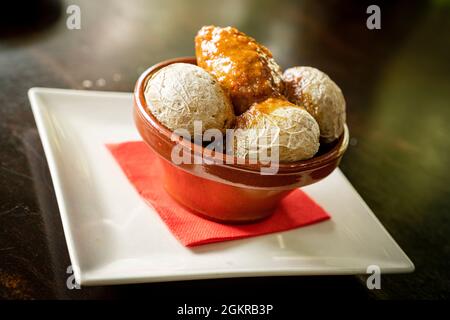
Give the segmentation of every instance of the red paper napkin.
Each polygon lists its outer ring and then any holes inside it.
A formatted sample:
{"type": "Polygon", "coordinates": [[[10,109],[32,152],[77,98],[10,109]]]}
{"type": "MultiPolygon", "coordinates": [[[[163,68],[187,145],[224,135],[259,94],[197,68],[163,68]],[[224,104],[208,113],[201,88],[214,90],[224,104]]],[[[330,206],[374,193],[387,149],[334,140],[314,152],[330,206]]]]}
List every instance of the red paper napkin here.
{"type": "Polygon", "coordinates": [[[260,222],[242,225],[225,225],[199,217],[180,205],[165,192],[162,183],[162,169],[156,154],[142,140],[117,144],[108,144],[108,148],[132,184],[142,197],[155,209],[171,231],[186,247],[195,246],[210,243],[244,238],[287,230],[319,222],[331,217],[316,203],[303,192],[297,189],[284,198],[272,216],[260,222]]]}

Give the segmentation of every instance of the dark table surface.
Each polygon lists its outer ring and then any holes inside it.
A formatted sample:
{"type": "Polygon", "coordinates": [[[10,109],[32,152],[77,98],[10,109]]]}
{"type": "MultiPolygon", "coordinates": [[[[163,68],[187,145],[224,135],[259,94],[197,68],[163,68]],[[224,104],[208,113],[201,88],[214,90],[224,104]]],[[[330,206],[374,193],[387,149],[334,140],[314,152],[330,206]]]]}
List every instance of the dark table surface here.
{"type": "Polygon", "coordinates": [[[382,30],[368,30],[366,8],[372,2],[356,1],[168,1],[68,1],[36,0],[32,6],[19,1],[1,10],[0,31],[0,298],[83,298],[196,296],[211,297],[215,294],[265,297],[267,301],[294,292],[300,296],[362,299],[411,298],[449,298],[450,294],[450,214],[450,129],[450,7],[447,1],[416,2],[408,1],[381,3],[382,30]],[[84,287],[80,290],[66,289],[67,268],[70,264],[54,191],[45,157],[27,97],[27,89],[36,86],[95,90],[131,91],[138,76],[145,68],[163,59],[193,54],[193,38],[197,30],[205,24],[234,25],[269,46],[282,68],[294,65],[311,65],[324,70],[340,85],[346,97],[348,108],[348,123],[351,133],[350,145],[340,167],[386,228],[416,265],[416,271],[411,274],[382,276],[382,290],[367,290],[364,276],[316,277],[277,277],[194,281],[102,287],[84,287]],[[68,30],[66,26],[66,9],[69,4],[78,4],[81,9],[81,30],[68,30]]]}

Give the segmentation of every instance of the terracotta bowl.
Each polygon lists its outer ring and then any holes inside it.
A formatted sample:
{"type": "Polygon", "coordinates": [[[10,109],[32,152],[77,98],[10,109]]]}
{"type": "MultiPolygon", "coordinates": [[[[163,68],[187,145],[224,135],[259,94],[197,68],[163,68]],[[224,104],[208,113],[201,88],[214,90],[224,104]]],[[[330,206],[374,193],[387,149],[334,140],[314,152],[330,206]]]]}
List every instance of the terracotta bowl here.
{"type": "Polygon", "coordinates": [[[134,119],[139,132],[143,139],[159,156],[164,172],[164,186],[167,192],[177,201],[194,213],[215,221],[227,223],[241,223],[257,221],[270,215],[281,200],[294,189],[314,183],[328,176],[338,165],[348,145],[349,135],[347,126],[341,137],[331,144],[322,145],[317,155],[310,159],[302,161],[286,163],[279,163],[278,173],[274,175],[261,175],[261,164],[251,164],[247,162],[243,164],[229,164],[224,161],[225,155],[221,153],[213,153],[208,149],[204,148],[189,141],[171,141],[172,131],[161,124],[148,110],[144,94],[146,84],[151,75],[160,69],[170,64],[180,62],[196,64],[195,58],[188,57],[164,61],[149,68],[141,75],[137,82],[134,93],[134,119]],[[208,163],[175,165],[171,160],[171,151],[176,144],[180,144],[184,151],[189,152],[193,158],[203,157],[208,163]]]}

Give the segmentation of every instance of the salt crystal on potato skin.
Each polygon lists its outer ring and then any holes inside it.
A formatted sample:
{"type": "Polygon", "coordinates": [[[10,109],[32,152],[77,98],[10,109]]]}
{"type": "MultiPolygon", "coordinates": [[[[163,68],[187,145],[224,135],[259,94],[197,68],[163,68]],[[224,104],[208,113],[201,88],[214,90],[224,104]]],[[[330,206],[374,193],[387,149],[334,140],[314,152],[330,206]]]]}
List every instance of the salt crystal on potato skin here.
{"type": "Polygon", "coordinates": [[[165,126],[171,130],[182,129],[186,129],[192,137],[194,134],[194,121],[202,121],[202,132],[208,129],[214,128],[224,131],[234,125],[235,117],[232,104],[228,96],[220,86],[216,79],[200,67],[191,64],[183,63],[174,63],[161,69],[151,76],[146,85],[145,90],[145,96],[149,111],[165,126]]]}
{"type": "Polygon", "coordinates": [[[315,119],[318,123],[320,128],[321,139],[327,143],[331,142],[338,138],[343,132],[346,119],[346,103],[341,90],[324,72],[312,67],[293,67],[286,70],[283,75],[283,79],[285,84],[285,96],[293,103],[303,106],[315,119]]]}

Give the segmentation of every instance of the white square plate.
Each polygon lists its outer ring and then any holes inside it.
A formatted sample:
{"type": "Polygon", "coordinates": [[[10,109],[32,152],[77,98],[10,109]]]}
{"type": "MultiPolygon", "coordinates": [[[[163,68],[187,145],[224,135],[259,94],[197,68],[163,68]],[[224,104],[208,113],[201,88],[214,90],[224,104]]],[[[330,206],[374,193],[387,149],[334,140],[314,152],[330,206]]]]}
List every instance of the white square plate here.
{"type": "Polygon", "coordinates": [[[140,139],[132,119],[132,95],[128,93],[100,92],[37,88],[33,88],[28,92],[32,108],[49,166],[59,207],[68,248],[76,280],[83,285],[112,284],[214,278],[283,275],[364,274],[370,264],[379,266],[382,273],[410,272],[414,270],[413,264],[384,228],[341,172],[337,170],[320,182],[303,189],[328,211],[333,218],[325,222],[285,232],[246,239],[206,245],[191,249],[185,247],[176,240],[154,210],[145,203],[136,192],[106,148],[104,144],[140,139]]]}

